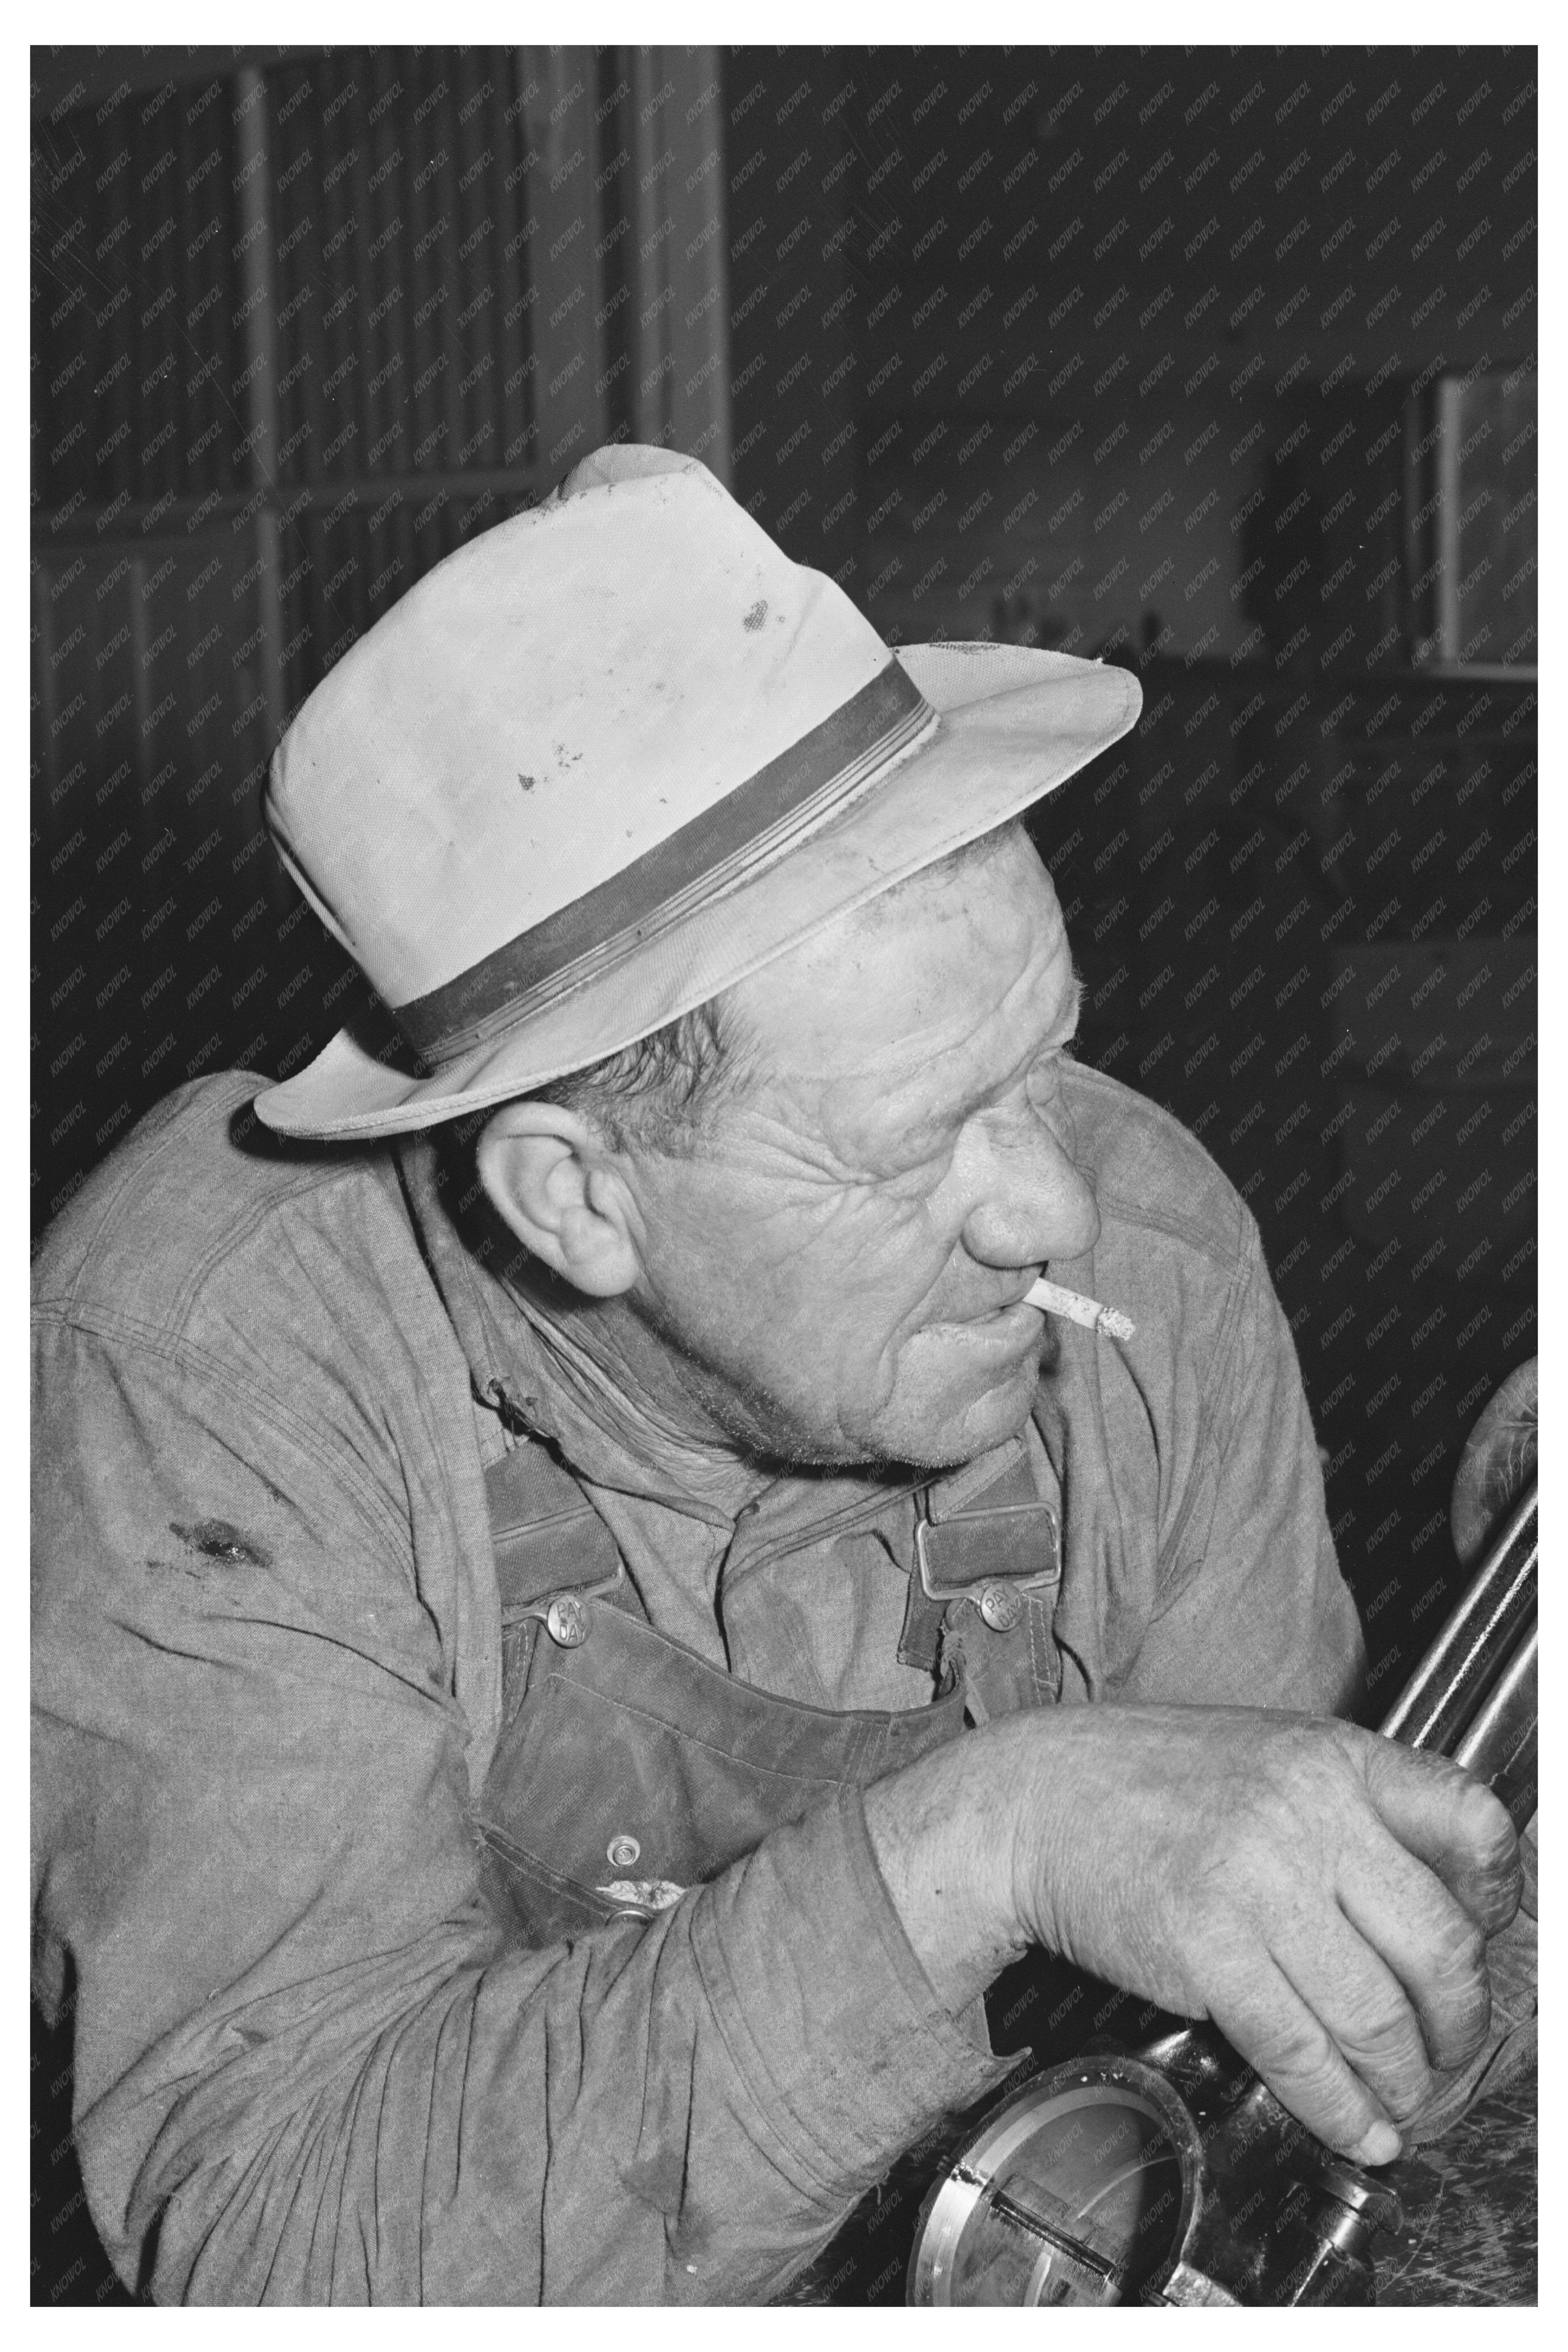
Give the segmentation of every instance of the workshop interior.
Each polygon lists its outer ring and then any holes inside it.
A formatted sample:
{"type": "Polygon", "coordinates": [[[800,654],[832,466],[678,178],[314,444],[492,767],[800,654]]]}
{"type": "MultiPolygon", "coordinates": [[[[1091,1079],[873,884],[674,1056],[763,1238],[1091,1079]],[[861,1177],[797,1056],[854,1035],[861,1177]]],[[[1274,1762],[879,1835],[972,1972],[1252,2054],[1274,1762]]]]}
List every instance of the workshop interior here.
{"type": "MultiPolygon", "coordinates": [[[[1325,1470],[1331,1524],[1369,1645],[1368,1723],[1383,1721],[1466,1585],[1449,1513],[1457,1469],[1487,1402],[1535,1353],[1537,506],[1534,50],[431,47],[32,51],[32,1222],[40,1234],[114,1144],[175,1086],[226,1067],[288,1076],[367,1001],[366,986],[279,865],[260,824],[268,760],[289,718],[349,646],[445,554],[542,498],[604,441],[655,442],[703,460],[792,558],[830,575],[890,645],[990,637],[1118,663],[1142,682],[1138,724],[1031,815],[1085,982],[1078,1055],[1165,1106],[1200,1138],[1251,1208],[1294,1337],[1325,1470]]],[[[1405,2184],[1407,2252],[1442,2195],[1474,2237],[1474,2263],[1378,2271],[1381,2301],[1531,2299],[1534,2118],[1519,2105],[1474,2152],[1405,2184]]],[[[125,2303],[88,2221],[70,2140],[70,2033],[33,2021],[33,2300],[125,2303]]],[[[816,2300],[904,2302],[915,2219],[946,2149],[924,2149],[814,2279],[816,2300]]],[[[1030,2034],[1095,2005],[1043,1976],[1010,1986],[1006,2046],[1040,2059],[1030,2034]]]]}

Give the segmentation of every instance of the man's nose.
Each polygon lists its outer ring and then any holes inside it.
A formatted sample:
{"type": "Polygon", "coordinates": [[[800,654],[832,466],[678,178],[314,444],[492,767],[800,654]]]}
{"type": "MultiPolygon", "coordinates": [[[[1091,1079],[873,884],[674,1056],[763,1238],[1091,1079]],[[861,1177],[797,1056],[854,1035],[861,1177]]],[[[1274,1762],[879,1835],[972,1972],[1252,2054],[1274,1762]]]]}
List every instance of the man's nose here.
{"type": "Polygon", "coordinates": [[[986,1265],[1022,1267],[1037,1262],[1070,1260],[1092,1249],[1101,1227],[1095,1194],[1061,1139],[1037,1116],[1027,1113],[1022,1120],[991,1129],[984,1162],[975,1171],[980,1180],[963,1230],[964,1245],[976,1260],[986,1265]]]}

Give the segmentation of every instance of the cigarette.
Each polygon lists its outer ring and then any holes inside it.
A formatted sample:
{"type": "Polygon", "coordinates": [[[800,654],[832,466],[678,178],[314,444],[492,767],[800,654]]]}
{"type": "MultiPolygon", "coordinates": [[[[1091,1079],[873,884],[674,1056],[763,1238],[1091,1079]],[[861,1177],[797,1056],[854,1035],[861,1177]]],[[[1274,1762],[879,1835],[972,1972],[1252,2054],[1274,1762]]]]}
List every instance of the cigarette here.
{"type": "Polygon", "coordinates": [[[1080,1326],[1124,1342],[1134,1338],[1136,1327],[1128,1317],[1110,1307],[1044,1280],[1038,1280],[1026,1295],[1024,1302],[1044,1312],[1054,1312],[1080,1326]]]}

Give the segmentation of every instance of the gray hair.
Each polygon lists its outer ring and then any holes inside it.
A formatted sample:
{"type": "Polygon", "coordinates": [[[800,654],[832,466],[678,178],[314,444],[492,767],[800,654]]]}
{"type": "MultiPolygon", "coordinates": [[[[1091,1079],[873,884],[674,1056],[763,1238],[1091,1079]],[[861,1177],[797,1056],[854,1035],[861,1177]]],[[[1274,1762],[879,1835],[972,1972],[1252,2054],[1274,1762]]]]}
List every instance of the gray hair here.
{"type": "Polygon", "coordinates": [[[566,1108],[592,1122],[614,1150],[635,1149],[668,1157],[690,1157],[710,1133],[718,1107],[741,1090],[752,1065],[727,996],[721,994],[606,1058],[535,1090],[529,1098],[566,1108]]]}

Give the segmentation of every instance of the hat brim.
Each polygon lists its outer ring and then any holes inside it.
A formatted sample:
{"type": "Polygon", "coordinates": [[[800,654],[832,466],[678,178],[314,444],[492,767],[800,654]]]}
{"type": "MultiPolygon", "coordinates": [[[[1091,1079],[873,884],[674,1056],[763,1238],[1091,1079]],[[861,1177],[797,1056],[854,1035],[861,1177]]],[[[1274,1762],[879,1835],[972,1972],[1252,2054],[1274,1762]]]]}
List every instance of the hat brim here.
{"type": "Polygon", "coordinates": [[[1138,681],[1120,668],[1040,649],[964,643],[897,647],[898,658],[940,716],[937,727],[845,808],[772,866],[636,949],[615,968],[422,1078],[381,1059],[352,1024],[301,1071],[256,1097],[257,1115],[274,1130],[308,1139],[370,1139],[407,1132],[491,1108],[628,1046],[777,959],[831,921],[1013,817],[1061,785],[1131,729],[1142,703],[1138,681]]]}

